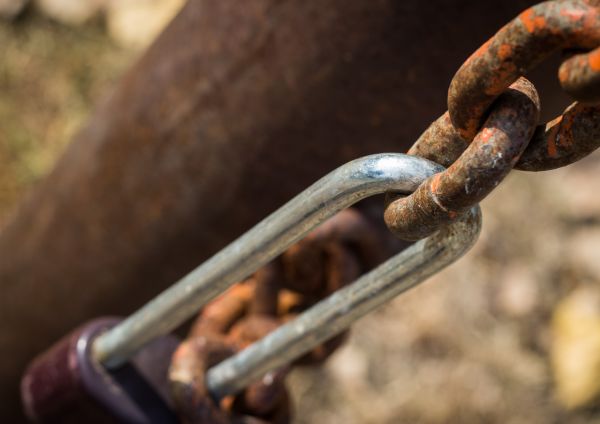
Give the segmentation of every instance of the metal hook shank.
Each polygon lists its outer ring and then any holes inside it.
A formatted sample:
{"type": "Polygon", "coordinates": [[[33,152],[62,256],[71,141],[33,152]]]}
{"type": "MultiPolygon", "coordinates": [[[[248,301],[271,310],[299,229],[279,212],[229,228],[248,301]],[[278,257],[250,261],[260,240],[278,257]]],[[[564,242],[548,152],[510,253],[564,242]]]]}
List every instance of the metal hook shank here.
{"type": "Polygon", "coordinates": [[[115,367],[123,363],[142,346],[154,338],[168,333],[194,314],[204,305],[236,282],[243,279],[274,258],[321,223],[343,209],[369,196],[389,191],[411,194],[426,177],[443,170],[441,166],[421,158],[392,153],[367,156],[347,163],[319,180],[286,204],[140,309],[118,325],[96,339],[93,346],[94,357],[106,367],[115,367]]]}
{"type": "Polygon", "coordinates": [[[459,220],[426,239],[419,241],[351,284],[339,290],[310,308],[294,320],[280,327],[259,341],[208,370],[205,383],[208,389],[217,399],[240,391],[269,372],[293,361],[323,342],[347,329],[352,323],[372,310],[419,283],[459,258],[474,244],[479,234],[481,223],[480,209],[477,205],[459,220]]]}

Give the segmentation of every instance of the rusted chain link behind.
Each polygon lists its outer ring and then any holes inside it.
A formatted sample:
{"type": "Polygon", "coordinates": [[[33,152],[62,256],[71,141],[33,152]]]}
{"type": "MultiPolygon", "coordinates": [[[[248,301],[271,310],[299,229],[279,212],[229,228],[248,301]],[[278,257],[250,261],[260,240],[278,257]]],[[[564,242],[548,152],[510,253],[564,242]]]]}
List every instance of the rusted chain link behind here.
{"type": "MultiPolygon", "coordinates": [[[[593,105],[600,100],[600,0],[561,0],[542,3],[523,12],[478,49],[460,68],[451,82],[448,97],[448,110],[425,131],[408,152],[444,165],[448,169],[429,178],[411,195],[404,197],[388,193],[384,216],[386,225],[398,237],[409,240],[421,239],[433,233],[485,198],[513,168],[531,171],[548,170],[573,163],[595,150],[600,144],[600,106],[593,105]],[[535,87],[522,76],[556,51],[562,51],[567,56],[558,73],[562,88],[578,101],[567,108],[562,115],[546,124],[539,125],[540,102],[535,87]]],[[[237,285],[207,306],[196,321],[188,338],[178,349],[172,360],[170,378],[176,405],[183,421],[193,423],[284,423],[290,421],[291,411],[284,380],[290,367],[271,373],[236,396],[213,400],[204,385],[205,373],[209,367],[249,345],[337,289],[349,283],[384,259],[382,248],[384,235],[368,220],[354,209],[342,212],[285,252],[280,258],[237,285]]],[[[322,363],[341,343],[346,335],[342,334],[309,353],[292,365],[322,363]]]]}
{"type": "MultiPolygon", "coordinates": [[[[206,306],[194,324],[187,339],[178,349],[173,357],[170,372],[171,389],[178,411],[185,422],[198,423],[259,422],[284,423],[290,420],[290,406],[283,381],[289,368],[272,373],[234,397],[217,400],[211,398],[204,385],[205,373],[209,367],[247,346],[296,316],[323,298],[355,280],[366,271],[379,264],[388,253],[381,246],[388,244],[384,238],[390,237],[383,226],[377,227],[360,212],[352,208],[339,213],[282,254],[276,261],[262,268],[248,279],[239,283],[206,306]]],[[[297,360],[293,365],[313,365],[322,363],[345,340],[345,334],[340,334],[297,360]]]]}

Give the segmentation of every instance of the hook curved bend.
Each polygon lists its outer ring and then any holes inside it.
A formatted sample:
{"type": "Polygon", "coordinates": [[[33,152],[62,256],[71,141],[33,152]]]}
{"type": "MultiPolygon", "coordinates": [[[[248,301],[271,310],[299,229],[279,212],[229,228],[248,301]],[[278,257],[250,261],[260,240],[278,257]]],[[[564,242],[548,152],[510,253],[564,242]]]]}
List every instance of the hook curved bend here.
{"type": "Polygon", "coordinates": [[[243,279],[270,261],[321,223],[343,209],[369,196],[390,191],[408,194],[415,190],[427,177],[443,170],[441,166],[425,159],[399,154],[388,153],[368,156],[346,163],[316,182],[244,234],[116,326],[94,340],[93,351],[95,359],[107,367],[113,368],[123,363],[140,348],[152,339],[168,333],[194,314],[204,305],[238,281],[243,279]]]}

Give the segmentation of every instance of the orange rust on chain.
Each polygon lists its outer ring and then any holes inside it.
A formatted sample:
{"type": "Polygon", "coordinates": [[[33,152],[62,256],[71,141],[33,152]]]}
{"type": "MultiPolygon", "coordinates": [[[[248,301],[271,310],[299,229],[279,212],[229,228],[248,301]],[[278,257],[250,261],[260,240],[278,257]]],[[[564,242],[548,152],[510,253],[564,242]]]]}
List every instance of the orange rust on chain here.
{"type": "MultiPolygon", "coordinates": [[[[510,62],[506,62],[501,65],[490,79],[490,85],[485,89],[485,93],[491,96],[496,96],[502,92],[502,91],[498,88],[502,86],[502,82],[508,78],[516,72],[516,66],[510,62]]],[[[500,53],[498,53],[498,57],[500,57],[500,53]]]]}
{"type": "MultiPolygon", "coordinates": [[[[517,169],[531,171],[542,171],[562,167],[581,159],[600,147],[600,106],[588,106],[578,103],[574,103],[561,115],[548,123],[538,125],[533,137],[525,151],[513,166],[517,169]]],[[[468,145],[453,127],[446,112],[428,128],[407,153],[426,158],[448,167],[458,159],[468,145]]]]}
{"type": "Polygon", "coordinates": [[[481,130],[480,137],[480,138],[483,143],[487,143],[491,138],[494,134],[494,132],[492,129],[488,128],[484,128],[481,130]]]}
{"type": "MultiPolygon", "coordinates": [[[[488,108],[501,93],[520,76],[524,74],[553,53],[562,49],[594,49],[600,46],[600,20],[597,3],[580,0],[564,0],[566,1],[541,3],[526,10],[500,30],[479,49],[465,61],[452,80],[449,91],[448,104],[451,119],[461,137],[470,142],[477,132],[488,108]]],[[[588,103],[600,101],[600,53],[594,50],[590,53],[578,54],[564,61],[559,72],[559,78],[564,89],[575,98],[588,103]]]]}
{"type": "Polygon", "coordinates": [[[215,333],[219,334],[228,331],[231,323],[243,315],[247,309],[247,305],[253,295],[254,285],[250,282],[235,285],[223,294],[206,306],[203,311],[203,319],[195,323],[190,331],[190,335],[193,336],[198,334],[215,333]]]}
{"type": "Polygon", "coordinates": [[[553,169],[564,166],[579,160],[595,150],[600,146],[600,106],[589,106],[579,103],[574,103],[565,110],[561,116],[544,125],[538,126],[527,148],[514,168],[529,171],[536,171],[553,169]]]}
{"type": "MultiPolygon", "coordinates": [[[[497,128],[480,127],[481,120],[494,114],[495,107],[493,103],[519,75],[560,48],[593,48],[600,45],[600,20],[598,10],[599,1],[566,0],[559,2],[543,3],[526,10],[487,41],[468,58],[452,80],[448,98],[449,110],[426,130],[408,152],[432,160],[450,168],[444,175],[461,175],[456,169],[468,169],[468,160],[461,156],[475,135],[479,144],[484,145],[497,138],[497,128]]],[[[566,165],[580,159],[595,150],[600,144],[600,107],[575,103],[559,117],[547,124],[539,125],[533,132],[532,138],[522,155],[514,155],[502,166],[532,171],[546,170],[566,165]]],[[[385,218],[389,227],[402,238],[417,239],[428,235],[441,224],[455,219],[464,207],[475,202],[479,195],[473,195],[474,176],[463,173],[449,189],[447,177],[435,176],[408,198],[396,200],[389,196],[385,218]],[[422,225],[420,230],[408,229],[412,225],[422,225]],[[462,184],[470,180],[468,191],[462,184]]],[[[597,99],[600,94],[600,48],[589,53],[572,56],[560,66],[559,75],[563,87],[583,100],[597,99]]],[[[487,190],[492,190],[504,175],[496,175],[487,190]]],[[[495,149],[492,145],[488,151],[492,156],[495,149]]],[[[498,162],[493,162],[488,166],[496,166],[498,162]]],[[[514,121],[521,120],[516,115],[514,121]]]]}
{"type": "Polygon", "coordinates": [[[546,27],[546,19],[542,16],[538,16],[531,7],[520,14],[519,18],[530,34],[543,29],[546,27]]]}
{"type": "Polygon", "coordinates": [[[588,62],[591,69],[595,71],[600,72],[600,50],[593,50],[588,56],[588,62]]]}
{"type": "Polygon", "coordinates": [[[569,80],[570,76],[570,68],[566,66],[560,66],[559,69],[558,74],[558,78],[561,83],[565,83],[569,80]]]}
{"type": "MultiPolygon", "coordinates": [[[[351,208],[341,212],[310,233],[300,242],[290,248],[276,260],[260,269],[250,277],[234,286],[204,308],[194,324],[188,338],[176,352],[172,359],[170,377],[178,411],[192,422],[199,422],[198,417],[209,417],[219,423],[229,423],[245,416],[257,418],[269,423],[288,422],[291,412],[284,382],[289,367],[274,372],[268,380],[271,384],[261,381],[252,384],[240,395],[226,397],[217,404],[211,399],[202,382],[209,363],[214,364],[207,358],[226,349],[230,353],[241,350],[296,316],[319,300],[343,286],[352,282],[364,272],[375,266],[382,260],[382,237],[391,237],[386,230],[378,228],[357,210],[351,208]]],[[[317,347],[296,361],[291,365],[311,365],[323,363],[344,341],[347,333],[342,333],[317,347]]]]}
{"type": "Polygon", "coordinates": [[[498,57],[503,60],[507,59],[512,53],[512,51],[513,47],[509,44],[505,43],[500,46],[498,50],[498,57]]]}
{"type": "MultiPolygon", "coordinates": [[[[426,237],[457,218],[461,213],[479,202],[497,186],[510,171],[526,147],[535,130],[539,115],[540,106],[536,90],[526,79],[520,77],[494,104],[486,121],[472,143],[458,159],[452,158],[450,167],[445,171],[430,177],[410,196],[398,198],[392,195],[388,195],[384,217],[389,229],[400,238],[408,240],[416,240],[426,237]]],[[[437,146],[448,141],[425,137],[422,142],[432,146],[437,146]]],[[[444,125],[448,121],[441,117],[433,125],[444,125]]],[[[439,132],[450,135],[449,139],[454,140],[451,129],[439,132]]],[[[413,150],[425,151],[424,145],[413,150]]]]}
{"type": "Polygon", "coordinates": [[[431,178],[431,191],[434,195],[435,194],[439,192],[440,182],[440,174],[437,174],[432,177],[431,178]]]}
{"type": "Polygon", "coordinates": [[[578,22],[580,20],[589,16],[585,11],[578,10],[572,11],[562,9],[559,13],[570,20],[574,23],[578,22]]]}
{"type": "Polygon", "coordinates": [[[473,58],[478,58],[484,56],[488,51],[492,41],[492,39],[489,39],[476,50],[472,55],[473,58]]]}

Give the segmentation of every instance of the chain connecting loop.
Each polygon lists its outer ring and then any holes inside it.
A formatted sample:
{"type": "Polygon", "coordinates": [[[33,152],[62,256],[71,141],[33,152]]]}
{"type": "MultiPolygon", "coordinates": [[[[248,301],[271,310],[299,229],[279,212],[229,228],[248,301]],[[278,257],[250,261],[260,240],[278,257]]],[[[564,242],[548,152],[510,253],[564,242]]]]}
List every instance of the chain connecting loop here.
{"type": "MultiPolygon", "coordinates": [[[[286,250],[281,256],[229,290],[206,306],[193,326],[188,338],[179,347],[172,359],[169,376],[172,394],[179,414],[185,422],[244,423],[250,418],[271,423],[285,423],[290,419],[288,398],[283,381],[291,365],[321,364],[344,340],[345,331],[355,320],[453,262],[472,246],[478,235],[481,223],[479,208],[474,208],[459,220],[436,235],[410,247],[362,277],[358,277],[379,263],[385,254],[380,247],[387,243],[381,238],[388,236],[383,227],[379,229],[356,209],[346,209],[310,233],[300,242],[286,250]]],[[[378,168],[386,173],[401,175],[405,185],[398,181],[397,186],[417,187],[428,177],[438,172],[440,168],[419,166],[429,164],[425,159],[400,155],[382,155],[390,159],[389,166],[406,168],[400,173],[382,166],[378,168]]]]}
{"type": "Polygon", "coordinates": [[[387,196],[385,218],[389,229],[400,238],[414,240],[427,236],[454,219],[465,209],[481,200],[494,189],[513,167],[520,170],[539,171],[564,166],[583,158],[600,146],[600,107],[586,104],[600,100],[600,33],[600,11],[596,0],[566,0],[542,3],[523,12],[476,51],[460,68],[450,84],[448,100],[449,110],[425,131],[408,153],[430,159],[449,168],[446,172],[432,178],[409,197],[387,196]],[[522,76],[551,54],[562,49],[594,49],[590,52],[576,55],[564,61],[560,68],[559,78],[564,89],[583,103],[575,103],[568,107],[562,115],[546,124],[536,126],[538,119],[531,113],[540,106],[535,91],[522,76]],[[529,107],[513,98],[516,89],[530,98],[529,107]]]}
{"type": "MultiPolygon", "coordinates": [[[[459,214],[478,203],[494,189],[511,170],[526,146],[534,131],[539,118],[539,100],[534,86],[522,77],[499,97],[481,130],[463,154],[446,170],[429,178],[411,196],[400,198],[388,195],[384,217],[389,229],[396,235],[404,239],[417,240],[432,234],[442,226],[457,218],[459,214]]],[[[446,141],[436,136],[434,123],[432,142],[440,144],[446,141]]],[[[439,120],[443,126],[448,120],[446,114],[439,120]]],[[[447,126],[448,134],[456,136],[447,126]]]]}

